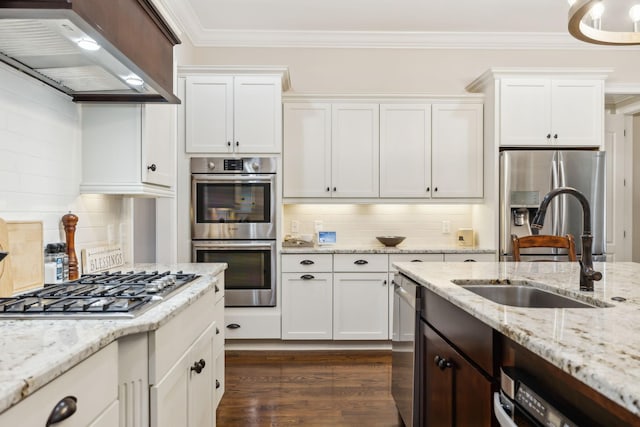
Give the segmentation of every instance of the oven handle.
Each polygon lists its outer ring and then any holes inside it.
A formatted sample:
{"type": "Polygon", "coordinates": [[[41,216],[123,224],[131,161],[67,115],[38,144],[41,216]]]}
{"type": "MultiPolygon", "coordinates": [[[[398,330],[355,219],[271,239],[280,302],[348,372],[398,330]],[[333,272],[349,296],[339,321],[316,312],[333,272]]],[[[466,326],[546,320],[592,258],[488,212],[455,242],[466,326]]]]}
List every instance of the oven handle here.
{"type": "Polygon", "coordinates": [[[218,175],[213,176],[211,175],[192,175],[192,178],[195,183],[215,183],[220,182],[227,183],[231,182],[238,183],[268,183],[274,181],[275,175],[271,174],[269,175],[230,175],[232,176],[218,175]]]}
{"type": "Polygon", "coordinates": [[[500,401],[499,393],[495,392],[493,402],[495,416],[498,422],[501,427],[518,427],[505,410],[500,401]]]}
{"type": "Polygon", "coordinates": [[[275,243],[261,243],[241,242],[239,243],[194,243],[193,247],[196,250],[215,250],[244,249],[248,250],[253,249],[262,249],[271,250],[275,248],[275,243]]]}

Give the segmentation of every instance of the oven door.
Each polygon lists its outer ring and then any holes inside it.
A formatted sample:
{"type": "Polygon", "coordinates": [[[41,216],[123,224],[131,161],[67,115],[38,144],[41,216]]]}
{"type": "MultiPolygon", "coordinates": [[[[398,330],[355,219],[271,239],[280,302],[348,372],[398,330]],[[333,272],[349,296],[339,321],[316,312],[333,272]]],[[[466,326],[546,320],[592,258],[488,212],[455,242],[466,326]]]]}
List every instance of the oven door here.
{"type": "Polygon", "coordinates": [[[257,175],[226,175],[192,174],[191,205],[192,239],[276,239],[275,220],[275,175],[271,174],[257,175]]]}
{"type": "Polygon", "coordinates": [[[193,241],[192,246],[193,262],[208,263],[227,263],[228,267],[225,271],[225,307],[276,306],[276,246],[275,241],[193,241]]]}

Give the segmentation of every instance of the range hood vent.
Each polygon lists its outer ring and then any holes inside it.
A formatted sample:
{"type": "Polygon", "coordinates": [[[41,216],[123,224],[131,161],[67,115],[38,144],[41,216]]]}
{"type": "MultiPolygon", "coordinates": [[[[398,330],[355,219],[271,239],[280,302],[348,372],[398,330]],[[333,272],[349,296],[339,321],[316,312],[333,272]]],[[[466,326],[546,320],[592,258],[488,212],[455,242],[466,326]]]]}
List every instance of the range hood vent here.
{"type": "Polygon", "coordinates": [[[0,60],[71,96],[75,102],[132,102],[136,103],[157,102],[180,103],[179,99],[173,94],[173,47],[179,41],[148,0],[123,0],[105,3],[101,0],[52,0],[46,1],[0,1],[0,60]],[[94,44],[93,50],[85,50],[78,45],[80,41],[94,44]]]}

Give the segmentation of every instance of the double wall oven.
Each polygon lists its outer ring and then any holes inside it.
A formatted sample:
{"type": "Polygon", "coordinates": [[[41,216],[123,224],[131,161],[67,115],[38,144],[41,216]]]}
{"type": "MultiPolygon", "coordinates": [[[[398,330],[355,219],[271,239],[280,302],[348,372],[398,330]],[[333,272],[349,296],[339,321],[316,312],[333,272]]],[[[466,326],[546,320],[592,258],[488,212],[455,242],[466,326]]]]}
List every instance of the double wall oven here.
{"type": "Polygon", "coordinates": [[[225,305],[238,307],[255,306],[276,306],[276,179],[277,163],[276,158],[209,158],[191,158],[191,206],[192,262],[224,262],[229,265],[225,273],[225,305]]]}

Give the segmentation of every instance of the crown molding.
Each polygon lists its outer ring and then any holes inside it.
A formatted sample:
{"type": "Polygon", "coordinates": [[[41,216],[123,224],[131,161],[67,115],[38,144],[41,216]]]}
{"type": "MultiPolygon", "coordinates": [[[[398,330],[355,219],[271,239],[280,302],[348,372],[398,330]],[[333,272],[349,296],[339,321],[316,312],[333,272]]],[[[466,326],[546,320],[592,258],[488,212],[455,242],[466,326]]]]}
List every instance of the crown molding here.
{"type": "Polygon", "coordinates": [[[555,78],[570,77],[573,79],[600,79],[605,80],[614,70],[610,68],[560,67],[511,67],[507,68],[499,67],[490,68],[469,84],[465,89],[470,92],[481,92],[494,81],[501,78],[510,77],[526,77],[535,78],[542,77],[555,78]]]}
{"type": "Polygon", "coordinates": [[[473,94],[469,93],[461,94],[439,94],[417,93],[404,94],[402,93],[330,93],[291,93],[282,95],[282,101],[289,103],[330,102],[343,102],[347,100],[351,102],[397,103],[405,104],[409,101],[417,103],[446,103],[450,104],[455,103],[461,104],[470,103],[472,104],[483,103],[485,97],[484,94],[473,94]]]}
{"type": "Polygon", "coordinates": [[[181,65],[177,67],[178,76],[195,75],[226,74],[231,74],[236,75],[240,74],[247,75],[277,75],[281,77],[282,91],[285,92],[291,89],[291,84],[289,70],[287,66],[264,66],[242,65],[181,65]]]}
{"type": "Polygon", "coordinates": [[[368,32],[356,31],[278,31],[204,30],[199,25],[195,27],[189,26],[188,34],[195,47],[270,47],[291,48],[304,47],[327,48],[395,48],[418,49],[530,49],[534,50],[587,49],[640,49],[636,47],[622,46],[618,47],[593,45],[579,41],[564,33],[524,33],[504,32],[500,33],[476,32],[390,32],[372,31],[368,32]]]}

